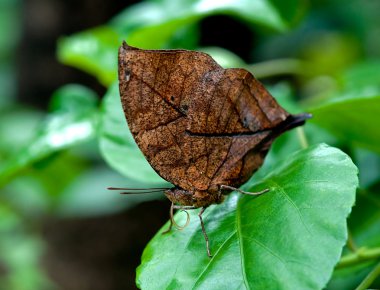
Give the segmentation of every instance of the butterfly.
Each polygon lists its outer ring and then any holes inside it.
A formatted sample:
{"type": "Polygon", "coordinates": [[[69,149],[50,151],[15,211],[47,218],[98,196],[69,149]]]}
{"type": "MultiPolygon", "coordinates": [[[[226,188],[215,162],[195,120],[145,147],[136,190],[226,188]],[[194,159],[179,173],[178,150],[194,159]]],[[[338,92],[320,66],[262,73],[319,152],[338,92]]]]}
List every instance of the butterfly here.
{"type": "MultiPolygon", "coordinates": [[[[170,231],[173,224],[173,209],[192,209],[201,208],[199,215],[208,255],[211,256],[208,237],[201,217],[208,205],[221,203],[226,195],[232,191],[238,191],[244,194],[259,195],[269,190],[254,192],[244,192],[237,188],[247,181],[261,165],[274,139],[286,131],[304,124],[306,119],[311,118],[310,114],[293,115],[284,110],[257,79],[249,71],[239,68],[225,69],[218,65],[207,53],[185,50],[145,50],[136,48],[124,43],[119,50],[119,86],[122,105],[129,128],[138,146],[154,170],[164,179],[173,184],[173,188],[153,188],[149,191],[158,191],[163,190],[168,199],[172,202],[170,231]]],[[[146,190],[124,188],[131,193],[146,192],[146,190]]]]}

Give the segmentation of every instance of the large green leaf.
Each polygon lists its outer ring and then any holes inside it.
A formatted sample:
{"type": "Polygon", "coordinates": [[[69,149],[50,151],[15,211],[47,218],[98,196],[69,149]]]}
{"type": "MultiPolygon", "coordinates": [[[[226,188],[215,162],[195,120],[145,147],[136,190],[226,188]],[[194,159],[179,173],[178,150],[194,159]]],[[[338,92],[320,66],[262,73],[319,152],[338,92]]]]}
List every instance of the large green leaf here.
{"type": "Polygon", "coordinates": [[[122,108],[117,84],[116,83],[110,87],[110,88],[103,100],[102,107],[99,140],[101,153],[110,166],[124,175],[133,179],[141,181],[145,184],[150,183],[161,183],[165,182],[152,168],[147,161],[135,142],[126,122],[122,108]]]}
{"type": "Polygon", "coordinates": [[[58,151],[88,140],[94,137],[97,124],[97,101],[96,94],[89,89],[80,85],[68,85],[58,90],[53,96],[52,106],[56,110],[51,113],[27,145],[11,156],[0,166],[0,184],[6,182],[9,177],[24,169],[33,163],[47,157],[53,153],[58,151]]]}
{"type": "MultiPolygon", "coordinates": [[[[137,285],[143,289],[322,289],[327,282],[340,256],[347,237],[346,219],[355,200],[355,191],[358,184],[357,169],[348,156],[339,150],[322,144],[298,152],[279,163],[273,171],[255,184],[247,185],[247,189],[254,191],[269,188],[270,192],[257,198],[232,193],[223,204],[209,207],[204,217],[206,228],[211,242],[212,258],[207,257],[204,243],[196,213],[192,212],[190,225],[181,232],[175,231],[162,235],[163,228],[152,240],[143,253],[142,262],[137,271],[137,285]]],[[[185,215],[175,215],[178,223],[185,222],[185,215]]]]}
{"type": "Polygon", "coordinates": [[[342,98],[333,100],[319,107],[309,110],[313,114],[313,118],[310,121],[319,125],[333,133],[333,134],[349,143],[353,143],[377,152],[380,152],[380,132],[379,127],[380,105],[380,95],[375,96],[342,98]]]}

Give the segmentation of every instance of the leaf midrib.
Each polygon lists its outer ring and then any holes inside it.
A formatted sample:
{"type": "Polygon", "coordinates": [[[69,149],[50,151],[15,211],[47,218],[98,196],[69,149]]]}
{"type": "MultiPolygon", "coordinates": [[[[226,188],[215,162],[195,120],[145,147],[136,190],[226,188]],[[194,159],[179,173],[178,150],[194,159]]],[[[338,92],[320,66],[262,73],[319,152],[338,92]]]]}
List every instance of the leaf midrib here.
{"type": "Polygon", "coordinates": [[[244,254],[243,241],[242,239],[243,235],[241,231],[241,218],[240,220],[241,215],[241,211],[240,207],[241,203],[241,198],[240,198],[237,203],[236,212],[236,228],[237,238],[239,245],[240,254],[241,260],[241,268],[244,284],[244,285],[246,289],[250,289],[248,282],[247,277],[245,270],[245,263],[244,254]]]}
{"type": "Polygon", "coordinates": [[[209,268],[216,258],[223,248],[230,240],[236,233],[236,231],[233,231],[230,235],[222,244],[215,253],[210,260],[204,269],[199,275],[195,281],[191,289],[196,289],[196,288],[206,272],[207,272],[209,268]]]}
{"type": "Polygon", "coordinates": [[[230,235],[222,244],[218,249],[206,266],[202,272],[200,273],[195,282],[191,288],[192,289],[196,289],[196,288],[204,275],[208,270],[211,265],[212,265],[216,258],[223,248],[230,240],[236,234],[239,245],[241,261],[241,269],[243,278],[243,283],[246,289],[250,289],[247,278],[245,270],[246,264],[245,266],[244,254],[243,243],[242,239],[243,235],[241,231],[241,226],[240,215],[241,217],[240,211],[241,213],[240,206],[240,198],[237,203],[236,210],[235,227],[237,228],[230,235]]]}

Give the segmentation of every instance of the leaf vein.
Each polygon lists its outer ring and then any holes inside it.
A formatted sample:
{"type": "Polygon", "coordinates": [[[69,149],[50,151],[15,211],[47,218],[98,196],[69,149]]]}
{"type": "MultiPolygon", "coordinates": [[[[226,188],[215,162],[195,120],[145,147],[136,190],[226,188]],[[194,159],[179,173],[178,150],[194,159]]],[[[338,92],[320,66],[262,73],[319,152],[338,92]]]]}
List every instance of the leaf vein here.
{"type": "Polygon", "coordinates": [[[279,260],[279,261],[285,265],[286,263],[280,256],[271,249],[264,244],[258,241],[257,239],[249,237],[246,237],[244,238],[255,243],[260,246],[268,252],[273,256],[279,260]]]}
{"type": "Polygon", "coordinates": [[[272,180],[268,181],[278,188],[279,191],[292,206],[296,211],[298,215],[301,222],[309,234],[312,235],[311,231],[310,230],[307,226],[304,220],[300,209],[294,202],[286,192],[279,184],[272,180]]]}

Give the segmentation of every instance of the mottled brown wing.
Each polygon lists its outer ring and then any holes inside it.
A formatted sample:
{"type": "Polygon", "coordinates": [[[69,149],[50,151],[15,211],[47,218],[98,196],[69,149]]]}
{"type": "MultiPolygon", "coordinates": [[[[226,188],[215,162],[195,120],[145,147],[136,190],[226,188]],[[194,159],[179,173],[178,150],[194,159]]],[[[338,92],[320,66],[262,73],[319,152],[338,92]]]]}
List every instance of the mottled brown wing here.
{"type": "Polygon", "coordinates": [[[119,79],[121,99],[128,124],[136,142],[152,166],[160,176],[177,186],[186,190],[208,190],[220,184],[237,186],[246,181],[249,177],[262,163],[265,153],[255,150],[258,144],[271,133],[271,129],[276,127],[289,116],[257,80],[248,71],[241,69],[222,69],[208,54],[183,50],[142,50],[131,47],[124,43],[119,52],[119,79]]]}

